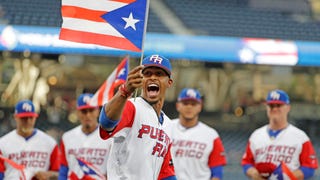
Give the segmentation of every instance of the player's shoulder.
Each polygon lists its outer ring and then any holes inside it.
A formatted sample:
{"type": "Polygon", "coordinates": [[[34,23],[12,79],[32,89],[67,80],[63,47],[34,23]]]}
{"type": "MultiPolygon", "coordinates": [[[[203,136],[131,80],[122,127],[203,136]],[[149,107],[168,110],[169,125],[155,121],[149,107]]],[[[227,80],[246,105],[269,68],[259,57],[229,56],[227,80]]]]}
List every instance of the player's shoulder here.
{"type": "Polygon", "coordinates": [[[266,133],[267,133],[267,131],[268,125],[265,125],[256,129],[252,132],[251,137],[259,135],[266,133]]]}
{"type": "Polygon", "coordinates": [[[57,144],[56,140],[50,135],[39,129],[37,129],[37,133],[36,135],[43,140],[45,140],[47,143],[52,144],[57,144]]]}
{"type": "Polygon", "coordinates": [[[79,125],[63,133],[62,138],[67,138],[71,136],[72,137],[76,137],[74,136],[81,133],[81,125],[79,125]]]}
{"type": "Polygon", "coordinates": [[[178,118],[174,118],[173,120],[172,118],[170,122],[174,124],[176,124],[180,121],[179,120],[178,118]]]}
{"type": "Polygon", "coordinates": [[[291,124],[290,123],[288,127],[287,128],[288,133],[289,131],[290,136],[293,135],[296,137],[303,139],[309,139],[308,135],[302,130],[295,126],[291,124]]]}
{"type": "Polygon", "coordinates": [[[200,121],[199,120],[198,125],[199,130],[204,131],[204,132],[218,135],[218,133],[216,129],[200,121]]]}
{"type": "Polygon", "coordinates": [[[16,129],[15,129],[11,131],[1,137],[0,138],[0,143],[7,142],[5,141],[10,141],[10,139],[14,139],[12,138],[17,137],[16,129]]]}

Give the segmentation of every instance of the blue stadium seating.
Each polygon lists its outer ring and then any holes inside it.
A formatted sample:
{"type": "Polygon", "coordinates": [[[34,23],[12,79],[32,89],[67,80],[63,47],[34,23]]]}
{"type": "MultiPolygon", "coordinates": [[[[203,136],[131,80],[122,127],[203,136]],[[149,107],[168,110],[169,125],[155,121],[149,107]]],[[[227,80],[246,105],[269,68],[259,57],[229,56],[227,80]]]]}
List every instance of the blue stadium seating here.
{"type": "Polygon", "coordinates": [[[217,36],[255,37],[273,38],[299,40],[305,40],[316,41],[320,40],[320,29],[319,22],[316,22],[309,19],[302,21],[297,20],[289,13],[285,13],[277,11],[250,8],[245,0],[228,0],[224,1],[220,0],[188,0],[187,4],[184,0],[164,0],[168,7],[170,7],[185,24],[189,28],[194,30],[197,34],[201,34],[217,36]]]}

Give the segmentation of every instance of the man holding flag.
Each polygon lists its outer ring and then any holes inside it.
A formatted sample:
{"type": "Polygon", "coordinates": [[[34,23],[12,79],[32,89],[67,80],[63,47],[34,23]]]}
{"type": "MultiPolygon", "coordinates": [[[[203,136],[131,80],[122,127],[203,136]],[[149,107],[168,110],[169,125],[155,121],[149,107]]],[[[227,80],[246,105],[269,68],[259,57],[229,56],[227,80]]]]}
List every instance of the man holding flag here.
{"type": "Polygon", "coordinates": [[[174,180],[176,179],[170,151],[172,142],[168,134],[170,123],[170,119],[166,116],[162,110],[164,103],[165,94],[168,88],[172,86],[171,72],[172,70],[170,60],[160,55],[153,55],[143,58],[142,65],[136,67],[128,73],[128,77],[125,84],[121,85],[118,92],[112,98],[109,102],[105,104],[101,111],[99,119],[100,125],[100,137],[103,139],[113,139],[108,161],[108,178],[112,179],[167,180],[174,180]],[[130,98],[132,94],[137,88],[142,88],[142,92],[141,97],[130,98]]]}
{"type": "Polygon", "coordinates": [[[280,180],[281,178],[286,177],[292,180],[298,180],[307,179],[314,176],[315,171],[318,167],[318,162],[316,154],[311,141],[306,133],[294,126],[288,122],[288,114],[290,110],[290,102],[289,97],[286,92],[277,89],[269,92],[267,96],[266,103],[267,115],[270,123],[258,129],[253,132],[250,137],[244,154],[242,158],[242,164],[244,172],[250,179],[256,180],[260,180],[268,178],[280,180]]]}

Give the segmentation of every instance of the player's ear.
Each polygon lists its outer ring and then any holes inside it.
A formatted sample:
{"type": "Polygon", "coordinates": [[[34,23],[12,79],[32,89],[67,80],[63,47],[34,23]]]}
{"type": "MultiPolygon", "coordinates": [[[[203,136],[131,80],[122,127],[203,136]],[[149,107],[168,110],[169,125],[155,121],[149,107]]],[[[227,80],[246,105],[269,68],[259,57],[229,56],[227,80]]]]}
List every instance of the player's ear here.
{"type": "Polygon", "coordinates": [[[173,83],[173,81],[170,77],[168,80],[168,87],[171,87],[173,83]]]}

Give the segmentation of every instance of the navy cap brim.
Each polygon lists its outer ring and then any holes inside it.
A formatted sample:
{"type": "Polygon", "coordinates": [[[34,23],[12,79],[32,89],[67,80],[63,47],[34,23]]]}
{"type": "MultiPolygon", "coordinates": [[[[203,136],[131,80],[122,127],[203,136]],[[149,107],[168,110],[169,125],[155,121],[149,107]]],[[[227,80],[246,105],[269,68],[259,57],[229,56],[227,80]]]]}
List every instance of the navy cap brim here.
{"type": "Polygon", "coordinates": [[[144,66],[145,67],[141,70],[144,71],[146,68],[151,67],[157,67],[162,69],[166,72],[169,77],[171,76],[171,71],[165,67],[161,65],[153,64],[146,64],[142,66],[144,66]]]}

